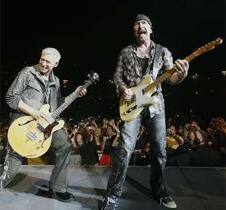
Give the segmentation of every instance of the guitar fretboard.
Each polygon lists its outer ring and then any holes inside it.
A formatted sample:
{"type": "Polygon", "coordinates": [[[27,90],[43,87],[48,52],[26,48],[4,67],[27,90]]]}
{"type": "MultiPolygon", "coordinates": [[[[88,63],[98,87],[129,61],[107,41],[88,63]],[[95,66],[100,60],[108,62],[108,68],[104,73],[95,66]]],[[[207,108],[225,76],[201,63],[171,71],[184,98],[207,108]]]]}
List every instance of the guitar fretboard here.
{"type": "MultiPolygon", "coordinates": [[[[51,115],[55,120],[70,104],[75,100],[75,99],[79,97],[79,95],[80,91],[76,91],[76,90],[70,94],[66,99],[64,103],[59,106],[51,115]]],[[[86,82],[81,88],[82,89],[87,88],[93,83],[90,81],[86,82]]]]}
{"type": "MultiPolygon", "coordinates": [[[[220,38],[217,38],[217,39],[207,44],[202,47],[199,48],[184,59],[187,60],[189,62],[191,61],[197,57],[209,51],[214,49],[214,48],[219,45],[224,41],[220,38]]],[[[145,88],[144,89],[144,93],[146,93],[152,90],[159,85],[164,81],[170,78],[172,74],[176,71],[175,68],[175,64],[172,69],[166,70],[166,72],[156,79],[153,83],[149,85],[145,88]]]]}

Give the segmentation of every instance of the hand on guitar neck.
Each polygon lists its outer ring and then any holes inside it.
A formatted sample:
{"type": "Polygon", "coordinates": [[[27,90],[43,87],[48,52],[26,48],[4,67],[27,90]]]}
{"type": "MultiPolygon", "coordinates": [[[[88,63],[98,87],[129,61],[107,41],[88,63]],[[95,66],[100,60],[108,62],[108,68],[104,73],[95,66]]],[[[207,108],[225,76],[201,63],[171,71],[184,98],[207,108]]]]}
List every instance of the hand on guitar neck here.
{"type": "Polygon", "coordinates": [[[84,97],[82,96],[86,95],[87,91],[87,89],[82,86],[78,86],[76,89],[77,93],[78,91],[79,97],[84,97]]]}
{"type": "Polygon", "coordinates": [[[175,71],[170,78],[170,81],[174,84],[176,84],[182,82],[188,74],[189,64],[190,63],[186,60],[184,60],[186,59],[182,60],[179,59],[175,61],[175,64],[173,68],[175,69],[175,71]]]}
{"type": "MultiPolygon", "coordinates": [[[[75,91],[76,92],[77,92],[79,97],[82,97],[86,95],[87,91],[87,89],[82,86],[78,86],[75,91]]],[[[66,98],[65,96],[65,102],[69,97],[68,95],[66,98]]]]}

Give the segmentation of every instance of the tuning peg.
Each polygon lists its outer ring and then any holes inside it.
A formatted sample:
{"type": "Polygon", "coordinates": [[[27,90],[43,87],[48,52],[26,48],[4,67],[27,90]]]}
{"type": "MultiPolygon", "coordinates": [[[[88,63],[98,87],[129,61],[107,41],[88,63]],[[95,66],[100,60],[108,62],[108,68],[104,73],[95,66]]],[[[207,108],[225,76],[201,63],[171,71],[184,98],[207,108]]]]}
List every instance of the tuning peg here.
{"type": "Polygon", "coordinates": [[[99,81],[99,77],[98,73],[97,73],[93,71],[91,71],[87,76],[92,83],[97,82],[95,81],[99,81]]]}

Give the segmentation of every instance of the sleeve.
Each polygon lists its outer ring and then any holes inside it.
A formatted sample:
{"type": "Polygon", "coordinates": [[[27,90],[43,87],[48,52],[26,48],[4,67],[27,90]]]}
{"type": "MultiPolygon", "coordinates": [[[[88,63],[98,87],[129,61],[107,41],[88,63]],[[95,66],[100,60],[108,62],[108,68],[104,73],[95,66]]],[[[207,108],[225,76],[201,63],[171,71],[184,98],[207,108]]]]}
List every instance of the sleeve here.
{"type": "Polygon", "coordinates": [[[117,62],[115,71],[113,76],[115,87],[116,85],[116,91],[119,95],[120,89],[120,87],[124,86],[128,86],[124,83],[123,78],[124,67],[123,56],[123,51],[121,51],[120,56],[119,54],[118,60],[117,62]]]}
{"type": "MultiPolygon", "coordinates": [[[[174,66],[172,53],[165,47],[163,49],[163,73],[168,70],[173,68],[173,66],[174,66]]],[[[166,82],[167,83],[171,85],[173,85],[173,83],[169,80],[171,79],[167,79],[166,82]]]]}
{"type": "Polygon", "coordinates": [[[163,51],[163,60],[164,64],[163,62],[164,70],[167,70],[172,68],[174,64],[173,65],[173,60],[172,53],[166,48],[164,48],[163,51]]]}
{"type": "Polygon", "coordinates": [[[7,92],[5,96],[5,100],[8,105],[11,109],[18,110],[18,106],[19,102],[21,99],[21,95],[25,89],[27,85],[28,81],[28,70],[26,69],[24,69],[20,71],[12,83],[7,92]]]}

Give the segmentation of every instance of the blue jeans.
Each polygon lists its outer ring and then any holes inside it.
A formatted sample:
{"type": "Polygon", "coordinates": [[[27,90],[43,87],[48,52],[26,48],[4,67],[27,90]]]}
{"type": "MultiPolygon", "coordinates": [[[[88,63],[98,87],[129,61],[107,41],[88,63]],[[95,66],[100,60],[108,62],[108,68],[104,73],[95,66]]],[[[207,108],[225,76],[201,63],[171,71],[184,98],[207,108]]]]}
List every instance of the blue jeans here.
{"type": "MultiPolygon", "coordinates": [[[[67,188],[67,172],[69,165],[70,158],[71,144],[70,140],[67,135],[65,131],[62,129],[59,130],[54,132],[52,138],[52,146],[54,147],[55,153],[55,167],[54,167],[51,175],[49,185],[50,183],[50,189],[57,192],[66,192],[67,188]]],[[[5,160],[2,170],[2,175],[4,176],[3,183],[3,187],[5,187],[13,180],[17,173],[22,163],[23,159],[21,156],[16,153],[9,147],[5,160]]]]}
{"type": "Polygon", "coordinates": [[[155,117],[145,119],[143,114],[140,115],[135,119],[129,122],[125,122],[122,128],[122,138],[119,143],[113,155],[112,160],[112,172],[109,178],[106,196],[121,196],[122,192],[123,185],[125,180],[128,167],[131,155],[134,150],[136,144],[137,138],[142,120],[145,120],[146,126],[149,132],[149,136],[151,144],[151,168],[150,183],[153,195],[158,198],[165,190],[163,183],[163,174],[167,158],[166,149],[166,135],[165,112],[160,112],[162,113],[154,116],[155,117]]]}

